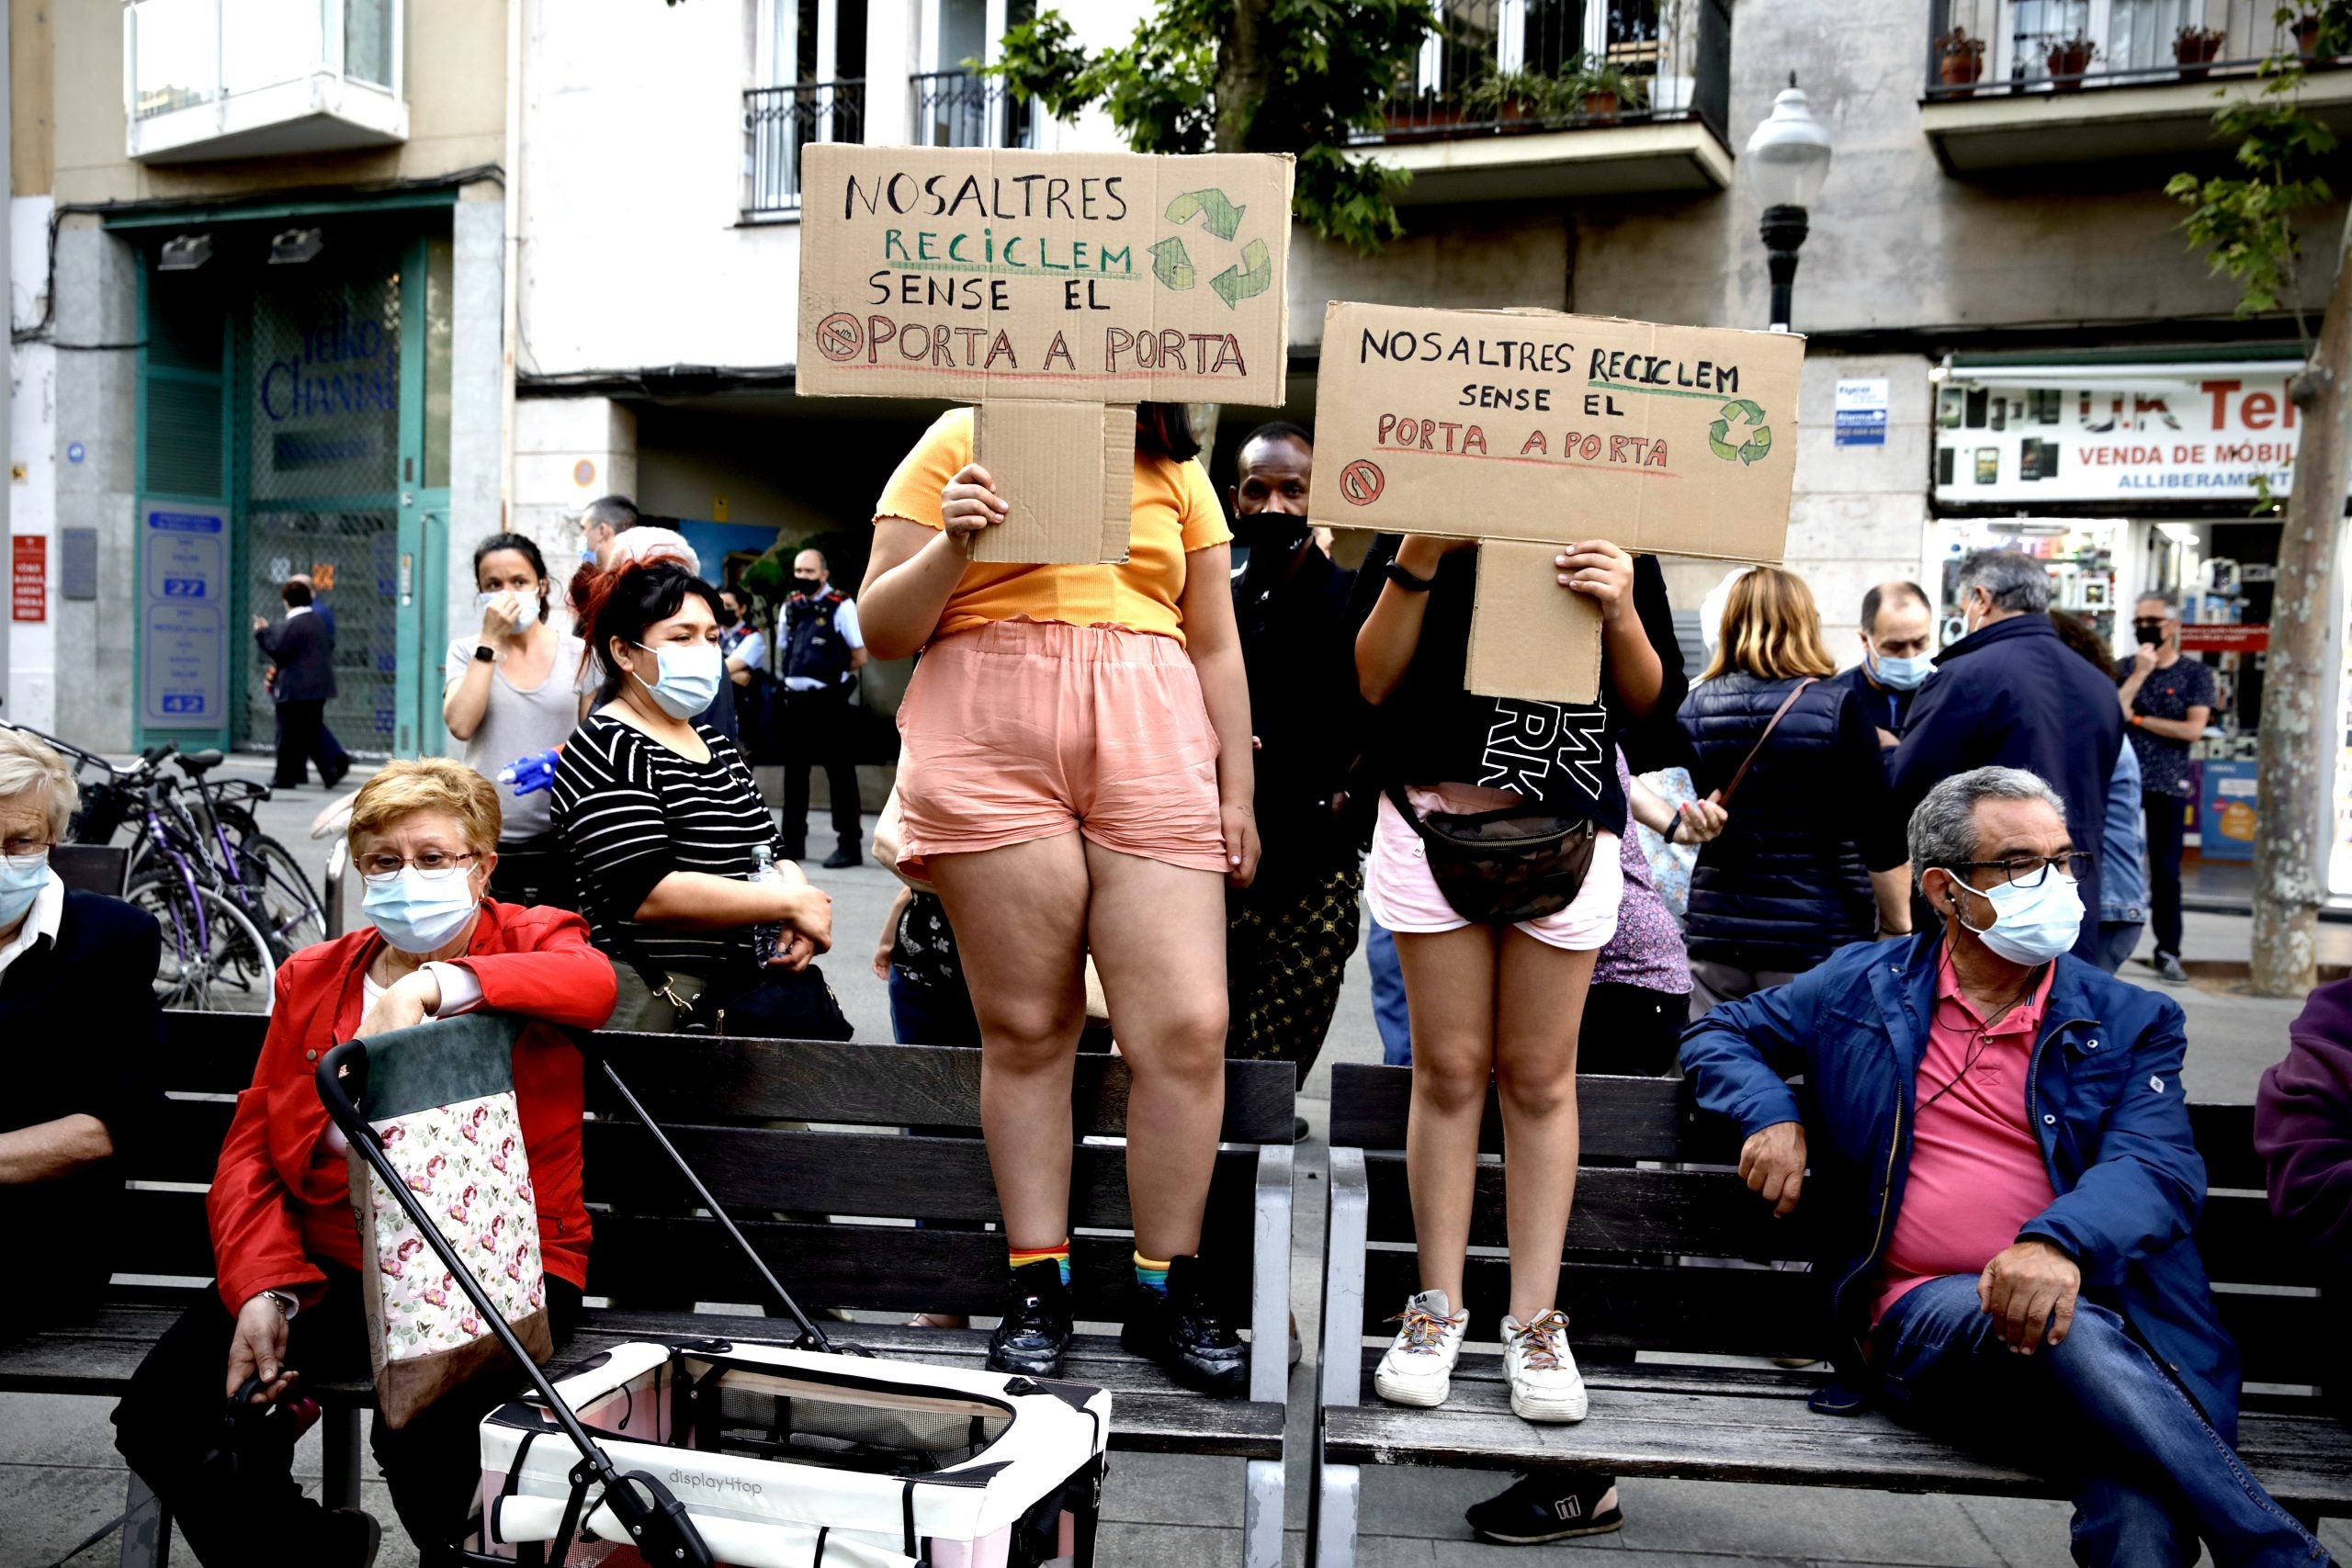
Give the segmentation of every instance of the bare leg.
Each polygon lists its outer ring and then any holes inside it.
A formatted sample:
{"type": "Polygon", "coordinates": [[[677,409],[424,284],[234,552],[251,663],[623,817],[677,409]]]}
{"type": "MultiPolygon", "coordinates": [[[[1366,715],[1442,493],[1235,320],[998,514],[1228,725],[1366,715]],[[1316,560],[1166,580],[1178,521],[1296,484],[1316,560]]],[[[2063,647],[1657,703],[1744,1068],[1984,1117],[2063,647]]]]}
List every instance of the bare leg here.
{"type": "Polygon", "coordinates": [[[1227,1005],[1225,972],[1226,914],[1223,880],[1215,874],[1123,854],[1089,841],[1083,848],[1092,887],[1088,933],[1120,1048],[1134,1076],[1128,1120],[1128,1179],[1137,1251],[1165,1260],[1198,1252],[1203,1214],[1222,1119],[1227,1005]]]}
{"type": "Polygon", "coordinates": [[[1407,1165],[1422,1290],[1443,1290],[1453,1311],[1463,1311],[1464,1261],[1472,1214],[1480,1121],[1493,1067],[1497,942],[1491,928],[1475,925],[1439,934],[1396,933],[1396,946],[1406,986],[1413,1048],[1412,1088],[1407,1140],[1407,1165]]]}
{"type": "Polygon", "coordinates": [[[1510,1268],[1510,1314],[1522,1325],[1554,1306],[1580,1152],[1576,1070],[1578,1029],[1597,952],[1555,949],[1513,928],[1502,933],[1498,966],[1495,1055],[1498,1096],[1504,1129],[1507,1226],[1510,1268]]]}
{"type": "Polygon", "coordinates": [[[980,852],[928,857],[935,885],[947,911],[982,1036],[981,1122],[1009,1243],[1015,1249],[1057,1247],[1069,1235],[1069,1191],[1072,1142],[1069,1103],[1078,1037],[1083,1025],[1083,954],[1089,875],[1079,836],[1074,832],[980,852]]]}

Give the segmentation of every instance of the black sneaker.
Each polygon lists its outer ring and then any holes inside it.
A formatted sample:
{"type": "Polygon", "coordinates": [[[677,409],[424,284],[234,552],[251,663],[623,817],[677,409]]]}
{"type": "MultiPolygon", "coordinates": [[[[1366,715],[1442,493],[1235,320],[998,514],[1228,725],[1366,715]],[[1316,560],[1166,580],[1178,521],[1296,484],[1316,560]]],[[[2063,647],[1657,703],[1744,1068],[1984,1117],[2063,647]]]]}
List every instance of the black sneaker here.
{"type": "Polygon", "coordinates": [[[985,1367],[991,1371],[1049,1379],[1059,1379],[1072,1331],[1072,1316],[1069,1292],[1061,1278],[1059,1261],[1049,1258],[1023,1265],[1012,1271],[1011,1297],[1005,1315],[992,1335],[985,1367]]]}
{"type": "Polygon", "coordinates": [[[825,869],[840,869],[857,866],[863,863],[861,852],[858,846],[845,844],[839,847],[821,863],[825,869]]]}
{"type": "Polygon", "coordinates": [[[1132,1307],[1122,1330],[1121,1344],[1128,1352],[1152,1359],[1181,1384],[1216,1398],[1241,1398],[1248,1385],[1247,1350],[1233,1329],[1204,1301],[1197,1257],[1172,1258],[1165,1295],[1136,1286],[1132,1307]]]}
{"type": "Polygon", "coordinates": [[[2158,952],[2150,962],[2160,979],[2171,984],[2188,984],[2189,978],[2177,955],[2158,952]]]}
{"type": "Polygon", "coordinates": [[[1465,1510],[1465,1518],[1479,1540],[1504,1545],[1532,1545],[1617,1531],[1623,1527],[1623,1514],[1609,1496],[1615,1484],[1614,1476],[1553,1472],[1521,1476],[1505,1491],[1465,1510]]]}
{"type": "Polygon", "coordinates": [[[323,1525],[329,1553],[322,1561],[338,1568],[372,1568],[380,1547],[381,1527],[372,1516],[357,1508],[335,1508],[325,1511],[323,1525]]]}

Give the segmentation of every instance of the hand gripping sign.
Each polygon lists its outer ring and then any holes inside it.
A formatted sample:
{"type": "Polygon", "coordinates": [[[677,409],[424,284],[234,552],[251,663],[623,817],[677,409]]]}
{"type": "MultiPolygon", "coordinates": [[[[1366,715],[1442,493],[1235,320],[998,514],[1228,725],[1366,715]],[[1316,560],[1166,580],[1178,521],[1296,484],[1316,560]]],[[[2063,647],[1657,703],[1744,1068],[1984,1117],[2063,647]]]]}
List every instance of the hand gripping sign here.
{"type": "Polygon", "coordinates": [[[1012,506],[1009,520],[981,535],[974,558],[1021,563],[1125,560],[1131,502],[1135,403],[1148,400],[1281,404],[1286,378],[1286,265],[1293,161],[1284,155],[1166,156],[820,144],[804,152],[798,389],[805,394],[958,400],[977,403],[976,456],[1012,506]]]}
{"type": "Polygon", "coordinates": [[[1331,302],[1321,350],[1317,424],[1317,468],[1337,480],[1314,487],[1309,511],[1321,525],[1482,539],[1466,684],[1478,694],[1549,701],[1589,702],[1598,690],[1600,622],[1595,604],[1558,588],[1551,558],[1560,545],[1602,536],[1627,549],[1773,564],[1782,558],[1792,480],[1803,338],[1791,334],[1671,326],[1542,311],[1466,311],[1331,302]]]}

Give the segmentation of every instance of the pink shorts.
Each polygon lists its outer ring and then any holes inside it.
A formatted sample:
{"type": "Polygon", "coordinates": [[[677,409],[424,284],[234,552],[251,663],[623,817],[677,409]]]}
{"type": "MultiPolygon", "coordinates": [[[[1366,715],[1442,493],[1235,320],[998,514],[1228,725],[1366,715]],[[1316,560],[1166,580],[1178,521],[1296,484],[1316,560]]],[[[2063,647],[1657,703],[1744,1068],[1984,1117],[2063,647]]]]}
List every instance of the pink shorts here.
{"type": "MultiPolygon", "coordinates": [[[[1448,902],[1428,867],[1425,841],[1384,794],[1380,803],[1363,887],[1363,901],[1375,919],[1392,933],[1433,935],[1470,925],[1448,902]]],[[[1618,834],[1599,832],[1588,873],[1578,893],[1565,908],[1539,919],[1516,923],[1516,928],[1547,945],[1574,952],[1604,948],[1615,934],[1623,883],[1618,834]]],[[[1496,792],[1408,788],[1407,800],[1421,812],[1437,809],[1468,812],[1495,809],[1509,800],[1496,792]]]]}
{"type": "Polygon", "coordinates": [[[1227,868],[1217,784],[1218,743],[1191,659],[1176,639],[1119,628],[1016,620],[993,624],[941,639],[923,653],[898,713],[907,767],[900,776],[901,870],[935,855],[978,852],[1078,830],[1091,841],[1117,852],[1222,874],[1227,868]]]}

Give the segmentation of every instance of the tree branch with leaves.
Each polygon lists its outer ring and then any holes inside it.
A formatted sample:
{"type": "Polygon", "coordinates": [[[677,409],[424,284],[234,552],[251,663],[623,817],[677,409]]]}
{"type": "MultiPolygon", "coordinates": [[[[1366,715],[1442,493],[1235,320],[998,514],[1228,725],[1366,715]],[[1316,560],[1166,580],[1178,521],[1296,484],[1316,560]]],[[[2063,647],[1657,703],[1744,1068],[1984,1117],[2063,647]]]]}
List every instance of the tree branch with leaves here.
{"type": "Polygon", "coordinates": [[[1434,19],[1427,0],[1162,0],[1125,45],[1092,53],[1080,47],[1066,17],[1050,10],[1007,31],[990,72],[1064,121],[1098,104],[1134,151],[1153,153],[1219,152],[1289,152],[1298,158],[1294,211],[1317,233],[1368,254],[1404,231],[1395,204],[1410,175],[1349,150],[1354,134],[1380,129],[1386,102],[1408,74],[1434,19]]]}

